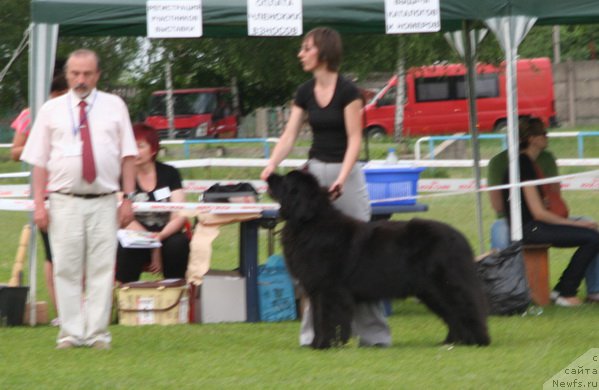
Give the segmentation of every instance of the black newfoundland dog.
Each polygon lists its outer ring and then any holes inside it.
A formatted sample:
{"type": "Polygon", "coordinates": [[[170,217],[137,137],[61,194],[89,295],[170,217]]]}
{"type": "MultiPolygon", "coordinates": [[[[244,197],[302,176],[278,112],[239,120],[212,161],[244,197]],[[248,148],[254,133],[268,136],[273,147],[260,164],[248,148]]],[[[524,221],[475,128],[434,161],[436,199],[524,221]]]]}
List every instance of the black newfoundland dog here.
{"type": "Polygon", "coordinates": [[[490,341],[486,325],[487,310],[484,291],[475,271],[472,251],[464,236],[453,228],[443,223],[427,220],[361,222],[345,215],[333,207],[326,189],[321,187],[313,175],[302,171],[293,171],[284,176],[273,174],[267,179],[271,196],[280,203],[280,215],[286,222],[282,232],[282,242],[289,271],[300,283],[309,297],[313,312],[315,336],[311,347],[321,349],[346,343],[351,335],[350,326],[354,302],[416,296],[448,325],[448,333],[445,344],[488,345],[490,341]]]}

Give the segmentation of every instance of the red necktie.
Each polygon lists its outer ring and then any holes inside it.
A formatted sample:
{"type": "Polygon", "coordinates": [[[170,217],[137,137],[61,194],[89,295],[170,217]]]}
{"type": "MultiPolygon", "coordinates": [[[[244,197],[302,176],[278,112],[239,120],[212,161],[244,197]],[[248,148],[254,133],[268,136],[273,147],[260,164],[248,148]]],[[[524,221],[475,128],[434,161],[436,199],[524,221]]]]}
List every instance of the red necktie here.
{"type": "Polygon", "coordinates": [[[80,134],[82,142],[82,169],[83,177],[88,183],[92,183],[96,177],[96,172],[94,160],[93,150],[90,137],[87,115],[85,108],[87,104],[84,100],[79,103],[80,109],[80,134]]]}

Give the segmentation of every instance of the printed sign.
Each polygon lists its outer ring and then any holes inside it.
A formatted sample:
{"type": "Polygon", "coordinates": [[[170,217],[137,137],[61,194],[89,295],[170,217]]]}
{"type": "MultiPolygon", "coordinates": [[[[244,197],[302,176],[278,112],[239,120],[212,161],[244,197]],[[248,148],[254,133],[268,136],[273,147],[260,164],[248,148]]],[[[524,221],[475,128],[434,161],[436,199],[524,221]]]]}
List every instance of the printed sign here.
{"type": "Polygon", "coordinates": [[[303,32],[302,0],[248,0],[247,4],[248,10],[248,36],[300,36],[303,32]]]}
{"type": "Polygon", "coordinates": [[[137,323],[140,325],[146,325],[155,324],[154,312],[152,311],[155,305],[153,297],[137,297],[137,309],[140,310],[137,314],[137,323]]]}
{"type": "Polygon", "coordinates": [[[146,2],[147,20],[147,36],[150,38],[188,38],[199,37],[203,35],[202,24],[202,4],[201,0],[150,0],[146,2]]]}
{"type": "Polygon", "coordinates": [[[440,7],[439,0],[385,0],[385,12],[386,34],[393,34],[435,32],[440,31],[441,26],[440,17],[440,7]]]}

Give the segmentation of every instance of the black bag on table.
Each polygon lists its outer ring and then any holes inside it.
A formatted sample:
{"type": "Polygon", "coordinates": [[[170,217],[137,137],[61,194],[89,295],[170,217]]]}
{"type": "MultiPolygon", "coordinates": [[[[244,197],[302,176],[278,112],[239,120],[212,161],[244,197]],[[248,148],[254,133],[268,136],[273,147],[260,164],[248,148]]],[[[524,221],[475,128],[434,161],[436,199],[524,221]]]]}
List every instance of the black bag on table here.
{"type": "Polygon", "coordinates": [[[208,203],[255,203],[258,199],[258,193],[251,183],[244,182],[233,184],[227,184],[225,185],[217,183],[208,188],[203,194],[202,201],[208,203]]]}
{"type": "Polygon", "coordinates": [[[502,251],[494,252],[480,260],[476,264],[477,272],[482,282],[489,304],[491,315],[511,315],[524,313],[527,309],[531,302],[530,294],[526,276],[526,272],[524,262],[522,245],[519,241],[511,245],[502,251]]]}

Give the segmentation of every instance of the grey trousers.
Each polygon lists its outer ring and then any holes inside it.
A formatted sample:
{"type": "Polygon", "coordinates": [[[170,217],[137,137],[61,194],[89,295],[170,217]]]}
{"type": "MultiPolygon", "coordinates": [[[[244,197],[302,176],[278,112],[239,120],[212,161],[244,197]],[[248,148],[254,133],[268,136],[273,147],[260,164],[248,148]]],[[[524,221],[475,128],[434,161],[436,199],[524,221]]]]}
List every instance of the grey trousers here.
{"type": "MultiPolygon", "coordinates": [[[[384,308],[382,302],[374,303],[361,303],[356,305],[352,323],[352,334],[358,338],[360,346],[391,346],[390,330],[384,315],[384,308]]],[[[370,220],[371,212],[364,174],[360,166],[355,164],[345,184],[342,196],[334,202],[335,206],[344,213],[360,220],[366,221],[370,220]]],[[[323,186],[328,186],[335,181],[341,168],[341,163],[326,163],[316,160],[308,160],[308,170],[315,175],[323,186]]],[[[314,338],[313,319],[309,301],[306,300],[301,323],[299,340],[301,346],[309,346],[314,338]]]]}

